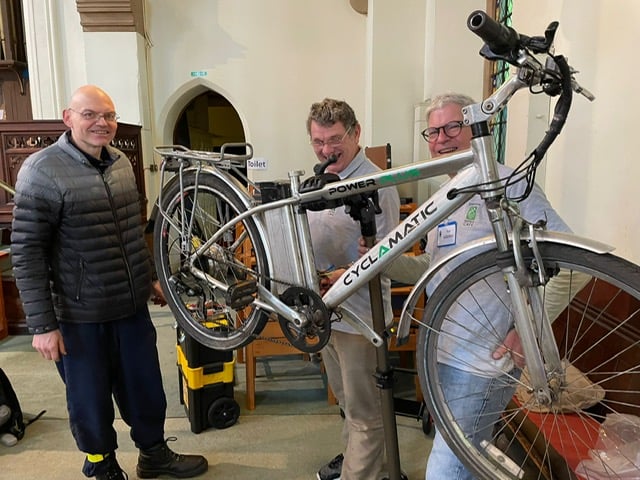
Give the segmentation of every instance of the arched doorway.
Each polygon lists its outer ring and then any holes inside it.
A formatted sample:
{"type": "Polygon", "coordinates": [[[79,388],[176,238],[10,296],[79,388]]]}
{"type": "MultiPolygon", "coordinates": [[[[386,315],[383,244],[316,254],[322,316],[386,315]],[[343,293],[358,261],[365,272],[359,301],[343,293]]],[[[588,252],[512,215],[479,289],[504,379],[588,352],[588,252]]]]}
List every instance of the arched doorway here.
{"type": "MultiPolygon", "coordinates": [[[[226,143],[245,143],[245,134],[241,119],[233,105],[222,95],[212,90],[208,90],[195,97],[187,104],[178,117],[173,132],[173,144],[181,145],[194,150],[220,152],[222,145],[226,143]]],[[[245,154],[245,149],[241,147],[231,147],[225,150],[226,153],[245,154]]],[[[246,176],[246,169],[242,169],[242,173],[246,176]]]]}
{"type": "MultiPolygon", "coordinates": [[[[246,143],[245,133],[241,119],[237,111],[227,98],[215,91],[201,85],[190,85],[186,92],[180,93],[180,97],[169,102],[171,108],[163,116],[169,120],[163,125],[165,137],[171,136],[173,145],[180,145],[190,149],[211,152],[220,152],[222,146],[226,143],[246,143]],[[179,111],[180,107],[188,98],[193,98],[179,111]],[[172,128],[172,121],[178,111],[177,118],[172,128]]],[[[152,236],[158,211],[157,202],[158,196],[155,190],[155,199],[145,230],[150,249],[153,253],[153,240],[152,236]]],[[[239,174],[235,171],[230,171],[243,185],[247,186],[247,168],[238,168],[239,174]]],[[[242,155],[246,154],[246,147],[231,147],[225,149],[225,153],[242,155]]],[[[166,182],[168,178],[162,178],[166,182]]]]}

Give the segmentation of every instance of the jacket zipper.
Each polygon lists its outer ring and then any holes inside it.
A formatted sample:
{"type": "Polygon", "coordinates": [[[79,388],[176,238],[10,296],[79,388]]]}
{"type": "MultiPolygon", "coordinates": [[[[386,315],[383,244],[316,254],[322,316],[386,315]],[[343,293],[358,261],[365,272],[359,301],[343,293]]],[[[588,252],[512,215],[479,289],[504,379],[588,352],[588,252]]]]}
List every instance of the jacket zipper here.
{"type": "Polygon", "coordinates": [[[126,268],[130,291],[131,292],[132,306],[135,311],[136,304],[136,294],[135,287],[131,270],[125,248],[123,242],[122,234],[116,208],[115,208],[110,187],[106,180],[103,172],[101,172],[101,177],[103,181],[113,216],[119,242],[118,242],[122,257],[126,268]]]}

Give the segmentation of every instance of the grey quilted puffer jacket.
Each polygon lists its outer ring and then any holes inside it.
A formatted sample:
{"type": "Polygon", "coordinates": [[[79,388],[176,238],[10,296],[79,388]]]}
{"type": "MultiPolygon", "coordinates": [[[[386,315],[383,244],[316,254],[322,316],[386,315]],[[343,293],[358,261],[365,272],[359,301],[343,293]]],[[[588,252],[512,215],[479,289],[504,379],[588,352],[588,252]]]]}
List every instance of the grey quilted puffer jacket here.
{"type": "Polygon", "coordinates": [[[107,148],[112,161],[102,175],[70,141],[68,131],[54,144],[32,155],[23,163],[17,178],[11,238],[12,264],[30,333],[43,333],[57,328],[58,322],[106,322],[127,317],[146,304],[150,296],[151,276],[150,257],[143,233],[139,197],[131,164],[125,155],[117,149],[107,148]]]}

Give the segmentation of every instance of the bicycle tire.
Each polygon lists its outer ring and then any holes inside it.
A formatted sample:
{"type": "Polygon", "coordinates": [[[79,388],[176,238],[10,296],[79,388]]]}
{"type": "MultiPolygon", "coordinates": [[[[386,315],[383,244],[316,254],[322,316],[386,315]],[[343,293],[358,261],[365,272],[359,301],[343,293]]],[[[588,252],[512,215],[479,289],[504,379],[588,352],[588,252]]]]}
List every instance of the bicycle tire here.
{"type": "MultiPolygon", "coordinates": [[[[239,348],[251,342],[263,329],[268,315],[251,303],[255,293],[248,292],[239,306],[230,300],[224,289],[215,288],[205,279],[195,277],[186,265],[186,259],[224,224],[247,210],[239,194],[218,177],[205,173],[188,172],[183,175],[181,188],[180,181],[171,181],[164,188],[162,195],[162,210],[166,215],[158,214],[154,227],[154,255],[157,273],[168,304],[178,323],[186,333],[203,345],[214,349],[227,350],[239,348]],[[183,238],[182,228],[191,224],[191,229],[184,229],[189,238],[183,238]]],[[[197,269],[222,283],[226,289],[241,285],[249,288],[260,283],[268,288],[268,269],[265,246],[253,219],[249,217],[234,224],[202,255],[192,263],[197,269]]]]}
{"type": "MultiPolygon", "coordinates": [[[[602,424],[609,415],[640,414],[640,267],[610,254],[598,254],[568,245],[541,243],[539,247],[545,268],[555,271],[560,267],[572,279],[587,273],[592,280],[569,300],[569,291],[565,300],[567,306],[553,323],[554,339],[562,358],[568,360],[603,391],[590,390],[600,401],[592,406],[584,405],[569,412],[558,407],[555,411],[543,411],[513,385],[526,386],[527,378],[516,374],[497,377],[493,381],[504,381],[506,394],[500,406],[483,417],[474,417],[474,427],[465,427],[469,421],[462,412],[461,402],[471,401],[475,395],[484,395],[484,389],[474,392],[467,382],[468,396],[447,393],[445,363],[462,363],[465,354],[483,345],[489,353],[504,338],[492,337],[494,311],[490,320],[469,315],[470,298],[481,312],[494,300],[479,296],[477,288],[484,288],[484,294],[500,296],[505,312],[509,311],[508,298],[494,287],[503,277],[496,265],[497,250],[483,253],[453,268],[429,296],[420,327],[417,350],[418,373],[422,389],[438,431],[451,449],[472,474],[482,479],[545,478],[618,478],[619,466],[607,462],[627,461],[630,469],[640,476],[640,467],[634,454],[620,450],[618,459],[600,459],[591,464],[587,458],[591,449],[596,447],[602,424]],[[466,331],[472,331],[483,322],[482,334],[454,337],[457,327],[455,319],[464,317],[466,331]],[[498,450],[478,446],[482,422],[486,425],[485,436],[498,450]],[[449,342],[453,339],[456,355],[445,354],[445,349],[453,350],[449,342]],[[468,310],[464,314],[456,314],[463,303],[468,310]],[[616,298],[625,302],[622,311],[616,298]],[[602,469],[599,477],[588,476],[602,469]],[[576,469],[581,469],[583,477],[576,476],[576,469]]],[[[532,255],[524,245],[525,265],[531,265],[532,255]]],[[[551,293],[541,288],[543,297],[551,293]]]]}

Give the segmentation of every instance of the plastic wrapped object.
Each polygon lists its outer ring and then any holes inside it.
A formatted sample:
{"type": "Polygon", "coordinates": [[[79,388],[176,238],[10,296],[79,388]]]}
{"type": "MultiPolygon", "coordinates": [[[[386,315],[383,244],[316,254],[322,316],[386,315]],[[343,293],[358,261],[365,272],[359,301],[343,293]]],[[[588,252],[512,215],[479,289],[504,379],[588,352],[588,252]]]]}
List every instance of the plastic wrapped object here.
{"type": "Polygon", "coordinates": [[[600,429],[597,448],[590,451],[591,458],[583,460],[576,466],[576,473],[585,478],[596,480],[622,479],[627,480],[640,480],[640,417],[628,414],[608,414],[600,429]]]}

